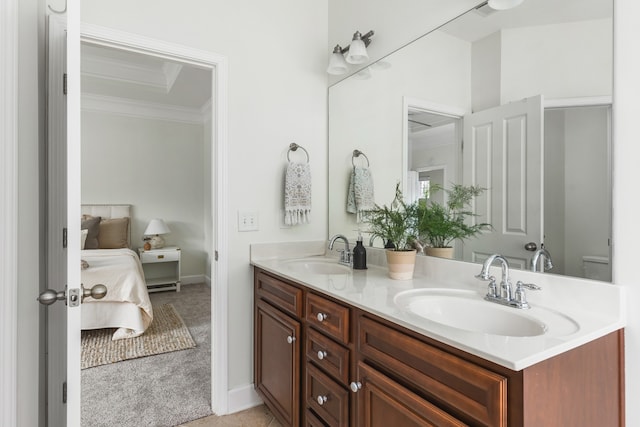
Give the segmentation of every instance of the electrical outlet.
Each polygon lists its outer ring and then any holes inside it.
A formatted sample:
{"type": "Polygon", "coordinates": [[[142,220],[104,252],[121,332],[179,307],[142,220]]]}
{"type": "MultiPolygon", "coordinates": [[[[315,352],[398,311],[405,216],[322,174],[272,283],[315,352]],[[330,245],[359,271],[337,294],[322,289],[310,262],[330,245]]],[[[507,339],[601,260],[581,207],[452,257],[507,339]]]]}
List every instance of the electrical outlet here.
{"type": "Polygon", "coordinates": [[[259,231],[258,220],[258,212],[254,211],[248,212],[242,212],[238,211],[238,231],[242,232],[249,231],[259,231]]]}

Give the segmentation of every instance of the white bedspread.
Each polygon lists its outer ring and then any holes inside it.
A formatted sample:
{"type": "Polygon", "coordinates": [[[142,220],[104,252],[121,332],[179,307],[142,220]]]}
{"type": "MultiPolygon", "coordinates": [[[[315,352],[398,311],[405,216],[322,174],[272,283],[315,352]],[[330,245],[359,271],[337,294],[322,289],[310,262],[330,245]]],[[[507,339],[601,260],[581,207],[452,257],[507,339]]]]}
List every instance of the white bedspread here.
{"type": "Polygon", "coordinates": [[[85,288],[90,288],[96,284],[104,284],[107,288],[107,295],[101,300],[86,298],[82,306],[82,329],[118,328],[113,337],[114,340],[142,335],[151,323],[153,318],[153,312],[140,261],[136,253],[129,249],[97,249],[95,250],[82,250],[81,258],[89,263],[89,268],[82,270],[82,282],[85,288]]]}

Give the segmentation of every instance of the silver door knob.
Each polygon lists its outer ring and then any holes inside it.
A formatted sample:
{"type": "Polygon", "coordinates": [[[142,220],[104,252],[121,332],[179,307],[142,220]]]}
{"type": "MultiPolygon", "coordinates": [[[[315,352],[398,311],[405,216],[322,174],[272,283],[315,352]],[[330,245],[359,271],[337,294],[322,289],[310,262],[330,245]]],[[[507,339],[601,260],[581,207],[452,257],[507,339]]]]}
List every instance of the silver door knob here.
{"type": "Polygon", "coordinates": [[[524,245],[525,250],[529,251],[533,251],[532,252],[537,250],[537,246],[535,242],[529,242],[524,245]]]}
{"type": "Polygon", "coordinates": [[[91,297],[95,299],[100,299],[104,298],[107,294],[107,287],[102,284],[97,284],[89,289],[85,289],[83,285],[81,285],[82,293],[82,303],[85,297],[91,297]]]}
{"type": "Polygon", "coordinates": [[[47,289],[40,294],[37,299],[41,304],[46,305],[51,305],[57,301],[61,301],[66,299],[66,291],[56,291],[51,289],[47,289]]]}

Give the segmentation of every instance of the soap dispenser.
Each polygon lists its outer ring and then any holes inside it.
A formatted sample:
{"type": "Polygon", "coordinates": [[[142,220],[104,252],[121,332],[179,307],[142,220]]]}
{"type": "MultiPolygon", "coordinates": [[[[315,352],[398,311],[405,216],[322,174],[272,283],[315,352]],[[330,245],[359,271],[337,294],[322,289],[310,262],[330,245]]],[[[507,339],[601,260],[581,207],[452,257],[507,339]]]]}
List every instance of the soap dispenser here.
{"type": "Polygon", "coordinates": [[[366,250],[364,246],[363,247],[362,235],[359,233],[356,243],[352,253],[353,268],[358,270],[367,269],[366,262],[366,250]]]}

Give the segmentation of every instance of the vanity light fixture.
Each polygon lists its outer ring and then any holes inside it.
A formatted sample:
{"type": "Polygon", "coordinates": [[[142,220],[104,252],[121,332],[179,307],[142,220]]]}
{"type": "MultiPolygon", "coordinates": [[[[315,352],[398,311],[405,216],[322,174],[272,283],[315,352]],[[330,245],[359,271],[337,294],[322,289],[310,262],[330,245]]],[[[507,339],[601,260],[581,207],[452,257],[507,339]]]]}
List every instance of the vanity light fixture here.
{"type": "Polygon", "coordinates": [[[333,75],[340,75],[345,74],[348,70],[349,64],[361,64],[369,60],[366,48],[371,42],[371,38],[374,34],[374,30],[372,30],[363,35],[358,31],[355,32],[353,36],[352,43],[344,48],[339,45],[336,45],[330,57],[327,72],[333,75]]]}
{"type": "Polygon", "coordinates": [[[507,10],[515,7],[521,4],[524,0],[488,0],[488,4],[492,9],[499,10],[507,10]]]}

